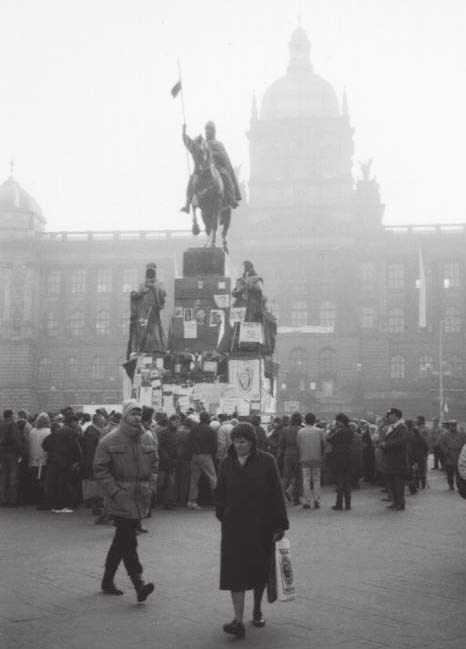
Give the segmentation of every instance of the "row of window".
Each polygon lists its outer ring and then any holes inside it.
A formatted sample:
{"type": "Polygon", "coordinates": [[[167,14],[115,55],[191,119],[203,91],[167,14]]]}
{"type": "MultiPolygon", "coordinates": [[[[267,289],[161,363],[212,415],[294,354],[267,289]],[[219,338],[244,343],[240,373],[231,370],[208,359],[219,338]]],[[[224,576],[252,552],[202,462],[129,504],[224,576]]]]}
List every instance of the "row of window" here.
{"type": "MultiPolygon", "coordinates": [[[[336,350],[330,347],[321,349],[318,356],[317,371],[319,377],[326,376],[331,376],[337,374],[337,357],[336,350]]],[[[306,375],[309,371],[309,361],[307,351],[303,348],[296,348],[290,351],[290,373],[298,375],[306,375]]],[[[462,378],[464,375],[465,365],[463,360],[460,356],[454,355],[444,360],[443,372],[445,376],[451,376],[454,378],[462,378]]],[[[418,378],[426,378],[438,375],[438,365],[430,355],[424,355],[418,359],[418,378]]],[[[405,358],[401,355],[395,355],[390,360],[390,378],[399,379],[405,378],[406,364],[405,358]]]]}
{"type": "MultiPolygon", "coordinates": [[[[108,376],[111,371],[114,376],[118,376],[117,369],[112,369],[106,359],[97,356],[93,358],[89,370],[91,379],[96,380],[102,380],[109,377],[108,376]]],[[[65,382],[73,382],[78,380],[81,375],[80,366],[80,361],[74,357],[70,357],[64,360],[64,372],[65,382]]],[[[53,364],[50,358],[44,357],[39,359],[38,366],[38,380],[42,382],[50,381],[52,377],[53,364]]]]}
{"type": "MultiPolygon", "coordinates": [[[[450,306],[445,309],[442,319],[444,333],[460,333],[462,329],[462,321],[460,310],[456,307],[450,306]]],[[[400,333],[405,331],[406,327],[406,321],[404,310],[399,307],[394,307],[388,311],[387,318],[388,331],[391,333],[400,333]]],[[[335,328],[337,310],[335,304],[330,302],[325,302],[319,308],[319,325],[325,327],[335,328]]],[[[304,326],[308,324],[308,314],[307,303],[303,301],[292,303],[291,312],[291,320],[292,326],[304,326]]],[[[360,327],[363,329],[373,329],[377,327],[377,311],[375,307],[362,307],[360,313],[360,327]]]]}
{"type": "MultiPolygon", "coordinates": [[[[73,269],[67,278],[69,290],[73,294],[82,294],[86,292],[88,283],[88,273],[87,269],[73,269]]],[[[108,269],[103,268],[97,270],[95,282],[95,289],[97,293],[107,293],[112,291],[114,282],[114,273],[112,269],[108,269]]],[[[64,275],[62,270],[55,269],[48,271],[46,278],[46,293],[52,295],[61,293],[62,287],[65,280],[64,275]]],[[[137,287],[138,275],[138,270],[135,268],[124,268],[121,274],[121,291],[124,293],[129,293],[137,287]]]]}
{"type": "MultiPolygon", "coordinates": [[[[128,313],[121,313],[117,322],[112,322],[111,313],[106,310],[102,310],[97,313],[94,325],[94,330],[97,335],[101,336],[110,335],[112,331],[112,327],[116,328],[118,333],[123,334],[128,333],[129,327],[129,317],[128,313]]],[[[67,334],[73,336],[80,336],[84,334],[86,323],[85,314],[80,311],[73,311],[65,321],[65,329],[67,334]]],[[[44,315],[45,332],[48,336],[53,337],[57,336],[60,331],[60,324],[54,312],[50,311],[44,315]]]]}
{"type": "MultiPolygon", "coordinates": [[[[442,263],[441,273],[440,277],[442,284],[445,288],[458,288],[461,284],[461,266],[460,262],[454,261],[450,261],[442,263]]],[[[387,288],[397,290],[404,289],[406,285],[406,271],[404,263],[392,263],[387,265],[387,288]]],[[[360,264],[360,279],[362,283],[374,283],[377,278],[377,270],[375,262],[367,261],[360,264]]]]}

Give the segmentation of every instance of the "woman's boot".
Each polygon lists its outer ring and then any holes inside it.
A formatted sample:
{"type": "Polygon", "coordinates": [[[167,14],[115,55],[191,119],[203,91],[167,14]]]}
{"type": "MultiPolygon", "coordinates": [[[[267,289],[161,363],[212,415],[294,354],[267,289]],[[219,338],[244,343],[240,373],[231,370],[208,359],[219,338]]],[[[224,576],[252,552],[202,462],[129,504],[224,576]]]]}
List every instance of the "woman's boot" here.
{"type": "Polygon", "coordinates": [[[336,503],[332,508],[333,510],[338,511],[342,511],[343,507],[342,508],[343,498],[343,492],[341,491],[337,491],[337,494],[336,503]]]}

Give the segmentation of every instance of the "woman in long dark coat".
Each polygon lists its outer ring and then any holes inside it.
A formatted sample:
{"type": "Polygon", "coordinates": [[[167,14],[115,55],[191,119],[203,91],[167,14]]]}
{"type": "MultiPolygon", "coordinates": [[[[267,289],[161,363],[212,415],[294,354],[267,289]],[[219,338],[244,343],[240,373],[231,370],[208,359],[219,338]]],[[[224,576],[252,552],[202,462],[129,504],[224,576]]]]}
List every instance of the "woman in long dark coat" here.
{"type": "Polygon", "coordinates": [[[345,500],[345,510],[351,510],[351,504],[352,471],[351,464],[351,446],[353,438],[353,432],[350,427],[350,422],[348,417],[343,412],[336,415],[334,428],[327,434],[327,441],[331,444],[332,448],[329,459],[330,467],[335,480],[337,497],[336,502],[332,509],[340,512],[343,508],[343,495],[345,500]]]}
{"type": "Polygon", "coordinates": [[[245,591],[254,589],[253,625],[261,628],[266,624],[260,607],[273,555],[273,543],[281,538],[289,526],[281,483],[275,459],[270,454],[257,450],[254,429],[250,423],[239,423],[231,432],[232,444],[220,468],[216,493],[216,516],[222,522],[220,590],[231,590],[235,619],[223,626],[224,632],[243,638],[245,631],[243,622],[245,591]]]}

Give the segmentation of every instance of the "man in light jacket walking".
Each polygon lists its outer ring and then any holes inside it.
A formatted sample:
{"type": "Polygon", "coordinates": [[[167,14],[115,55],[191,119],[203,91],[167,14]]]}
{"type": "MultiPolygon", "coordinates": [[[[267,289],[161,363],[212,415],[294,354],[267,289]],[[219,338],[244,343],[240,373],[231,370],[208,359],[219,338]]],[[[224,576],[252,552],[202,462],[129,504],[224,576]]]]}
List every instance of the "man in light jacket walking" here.
{"type": "Polygon", "coordinates": [[[315,510],[320,508],[320,493],[321,471],[324,443],[323,433],[321,429],[314,425],[316,420],[314,413],[307,413],[305,416],[305,424],[304,428],[298,430],[297,437],[297,441],[299,453],[299,460],[302,474],[303,490],[302,505],[304,509],[311,509],[311,501],[313,501],[315,510]]]}

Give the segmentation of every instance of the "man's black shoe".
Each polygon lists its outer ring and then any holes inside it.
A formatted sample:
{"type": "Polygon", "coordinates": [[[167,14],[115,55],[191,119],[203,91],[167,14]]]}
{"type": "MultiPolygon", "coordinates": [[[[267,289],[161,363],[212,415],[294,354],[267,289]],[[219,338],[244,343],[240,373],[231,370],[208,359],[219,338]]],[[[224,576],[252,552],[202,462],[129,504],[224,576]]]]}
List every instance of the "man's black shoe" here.
{"type": "Polygon", "coordinates": [[[104,594],[113,595],[123,595],[123,591],[117,588],[113,582],[105,583],[103,581],[102,586],[102,591],[104,594]]]}
{"type": "Polygon", "coordinates": [[[140,602],[144,602],[147,598],[154,590],[154,584],[150,582],[148,583],[142,584],[137,590],[137,601],[140,602]]]}

